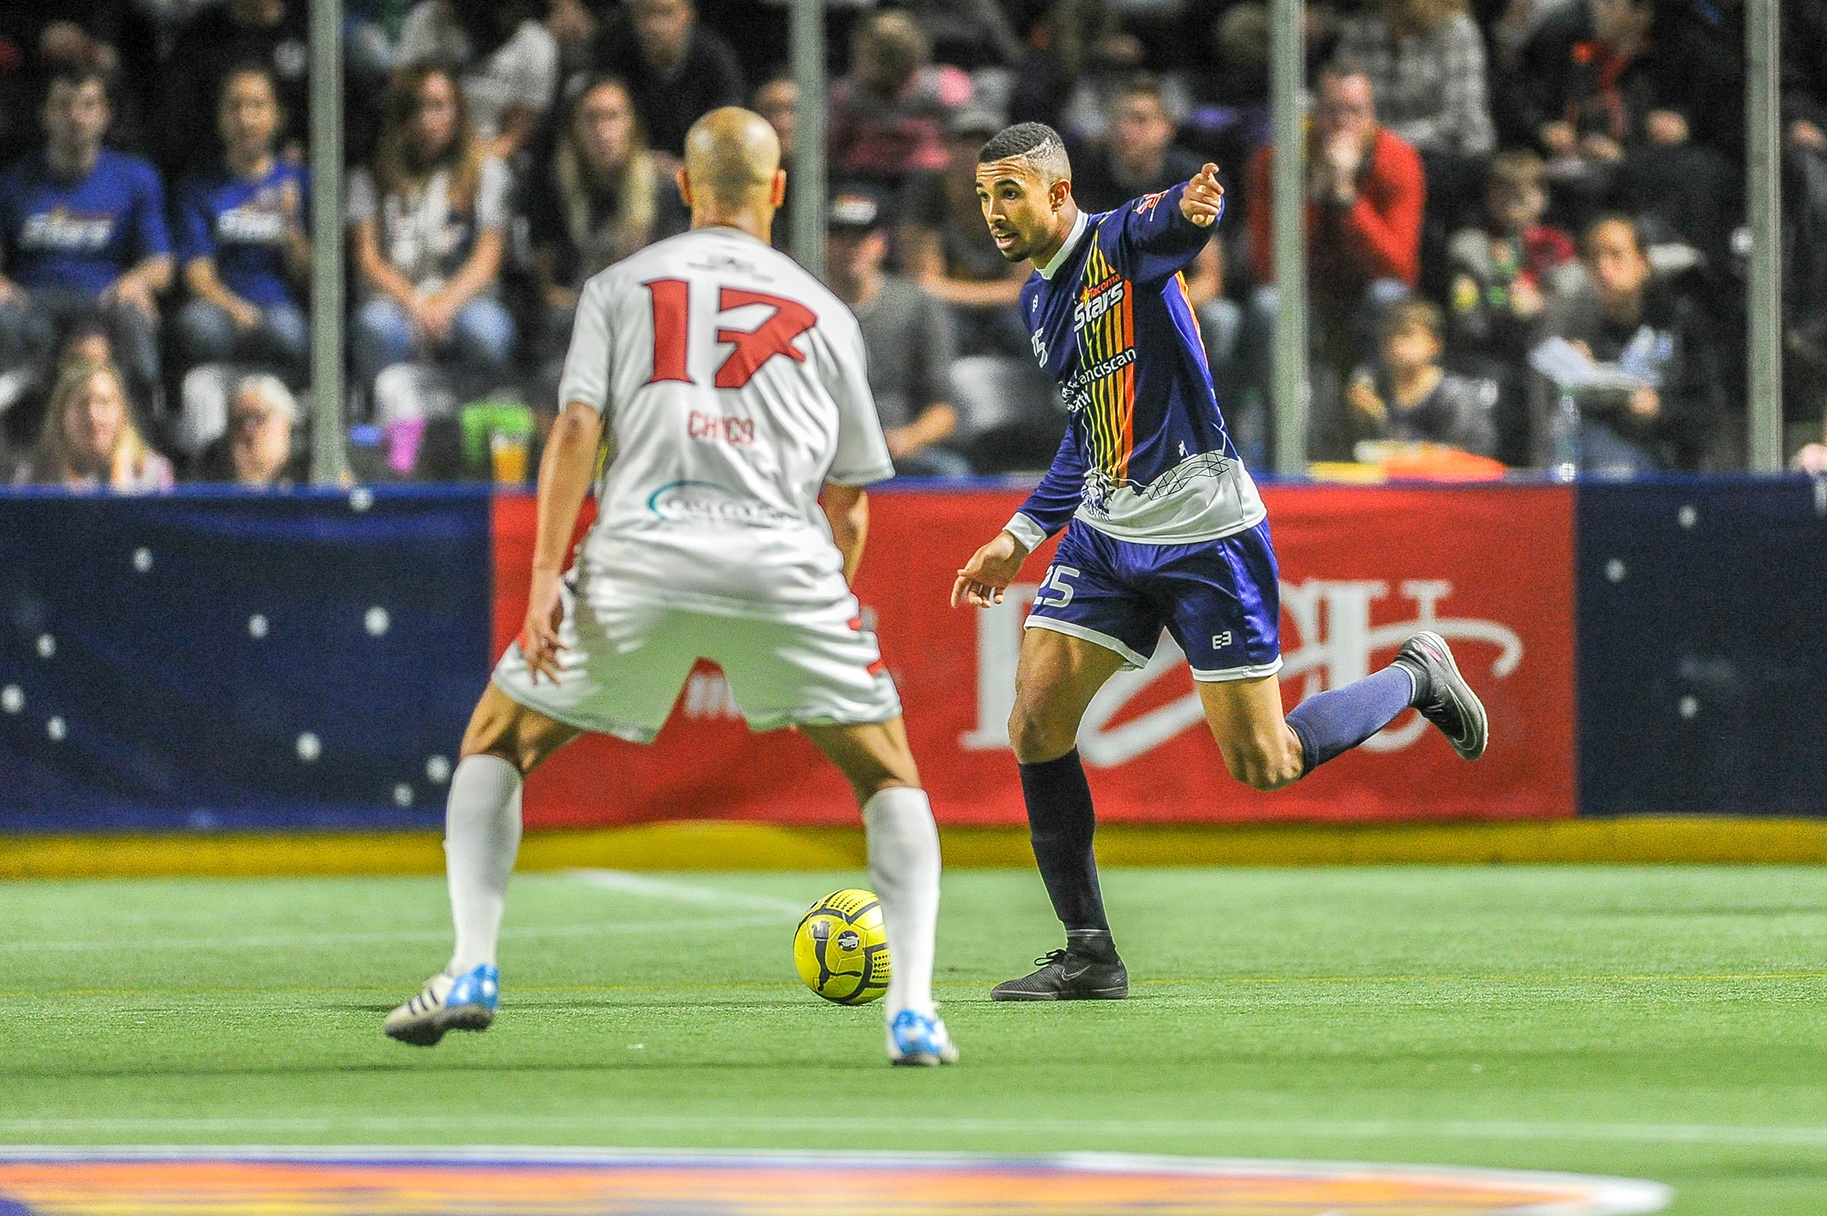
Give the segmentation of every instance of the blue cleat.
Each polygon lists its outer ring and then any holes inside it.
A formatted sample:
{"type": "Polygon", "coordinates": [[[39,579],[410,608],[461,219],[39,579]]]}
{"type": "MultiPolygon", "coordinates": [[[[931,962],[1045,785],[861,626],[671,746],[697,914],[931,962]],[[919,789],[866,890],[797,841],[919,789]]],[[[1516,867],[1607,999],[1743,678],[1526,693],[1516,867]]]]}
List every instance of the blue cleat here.
{"type": "Polygon", "coordinates": [[[428,981],[420,993],[391,1012],[384,1023],[385,1033],[396,1041],[418,1046],[436,1045],[449,1030],[485,1031],[494,1020],[499,998],[499,976],[496,966],[484,964],[460,975],[441,972],[428,981]]]}
{"type": "Polygon", "coordinates": [[[888,1030],[888,1052],[891,1064],[898,1066],[935,1066],[957,1062],[959,1053],[951,1041],[944,1023],[935,1016],[924,1015],[912,1009],[904,1009],[895,1016],[888,1030]]]}

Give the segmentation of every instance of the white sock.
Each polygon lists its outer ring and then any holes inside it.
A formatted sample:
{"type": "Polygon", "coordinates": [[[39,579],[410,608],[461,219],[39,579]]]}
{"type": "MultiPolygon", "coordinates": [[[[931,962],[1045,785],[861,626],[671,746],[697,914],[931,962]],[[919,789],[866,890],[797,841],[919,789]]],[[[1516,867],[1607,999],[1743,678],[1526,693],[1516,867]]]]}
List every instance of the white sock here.
{"type": "Polygon", "coordinates": [[[879,791],[863,807],[868,849],[870,882],[881,903],[888,939],[892,975],[885,1002],[885,1014],[890,1020],[902,1009],[913,1009],[927,1016],[933,1015],[932,985],[941,865],[938,835],[927,795],[920,788],[896,787],[879,791]]]}
{"type": "Polygon", "coordinates": [[[445,846],[448,884],[457,939],[449,970],[460,975],[482,964],[495,964],[507,888],[521,838],[521,775],[513,765],[495,755],[479,754],[462,759],[453,773],[447,807],[445,846]]]}

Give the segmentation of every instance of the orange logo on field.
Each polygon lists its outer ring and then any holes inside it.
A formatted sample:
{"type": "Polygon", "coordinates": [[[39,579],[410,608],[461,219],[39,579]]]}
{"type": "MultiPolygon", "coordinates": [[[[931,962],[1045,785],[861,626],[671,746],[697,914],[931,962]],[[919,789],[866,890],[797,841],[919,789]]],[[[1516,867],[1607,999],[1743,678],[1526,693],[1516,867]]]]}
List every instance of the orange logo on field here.
{"type": "Polygon", "coordinates": [[[1319,1216],[1498,1216],[1551,1210],[1563,1216],[1660,1212],[1671,1196],[1656,1184],[1565,1175],[1395,1167],[1080,1155],[1063,1159],[815,1155],[783,1156],[544,1151],[523,1156],[494,1150],[412,1156],[332,1150],[294,1154],[262,1149],[245,1157],[105,1152],[92,1156],[24,1150],[0,1159],[0,1212],[10,1216],[416,1216],[645,1216],[710,1211],[726,1216],[1095,1216],[1319,1216]]]}

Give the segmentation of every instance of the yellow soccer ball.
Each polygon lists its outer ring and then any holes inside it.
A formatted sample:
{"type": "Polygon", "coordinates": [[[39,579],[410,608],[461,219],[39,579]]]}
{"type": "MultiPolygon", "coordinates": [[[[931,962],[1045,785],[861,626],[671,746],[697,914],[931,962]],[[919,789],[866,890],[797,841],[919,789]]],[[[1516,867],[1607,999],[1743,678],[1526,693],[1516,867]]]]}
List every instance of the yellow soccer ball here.
{"type": "Polygon", "coordinates": [[[861,1005],[879,999],[886,991],[891,975],[886,933],[879,901],[871,891],[847,888],[825,896],[812,905],[798,925],[794,942],[795,965],[806,985],[823,998],[840,1004],[861,1005]]]}

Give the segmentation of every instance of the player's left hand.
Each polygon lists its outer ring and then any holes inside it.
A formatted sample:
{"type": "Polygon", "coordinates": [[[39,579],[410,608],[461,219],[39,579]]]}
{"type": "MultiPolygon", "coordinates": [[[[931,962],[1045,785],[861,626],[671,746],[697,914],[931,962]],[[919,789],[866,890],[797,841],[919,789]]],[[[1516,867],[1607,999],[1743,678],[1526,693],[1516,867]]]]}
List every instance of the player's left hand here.
{"type": "Polygon", "coordinates": [[[1007,587],[1019,573],[1028,552],[1006,528],[975,553],[965,567],[959,570],[951,598],[952,607],[969,606],[987,608],[1002,601],[1007,587]]]}
{"type": "Polygon", "coordinates": [[[1225,190],[1218,179],[1218,166],[1214,163],[1206,163],[1198,175],[1188,182],[1180,202],[1183,215],[1193,223],[1202,227],[1208,227],[1217,222],[1225,190]]]}
{"type": "Polygon", "coordinates": [[[560,593],[560,576],[556,573],[535,572],[528,609],[518,642],[530,670],[530,678],[535,685],[542,673],[556,685],[560,682],[559,654],[562,648],[557,634],[564,614],[560,593]]]}

